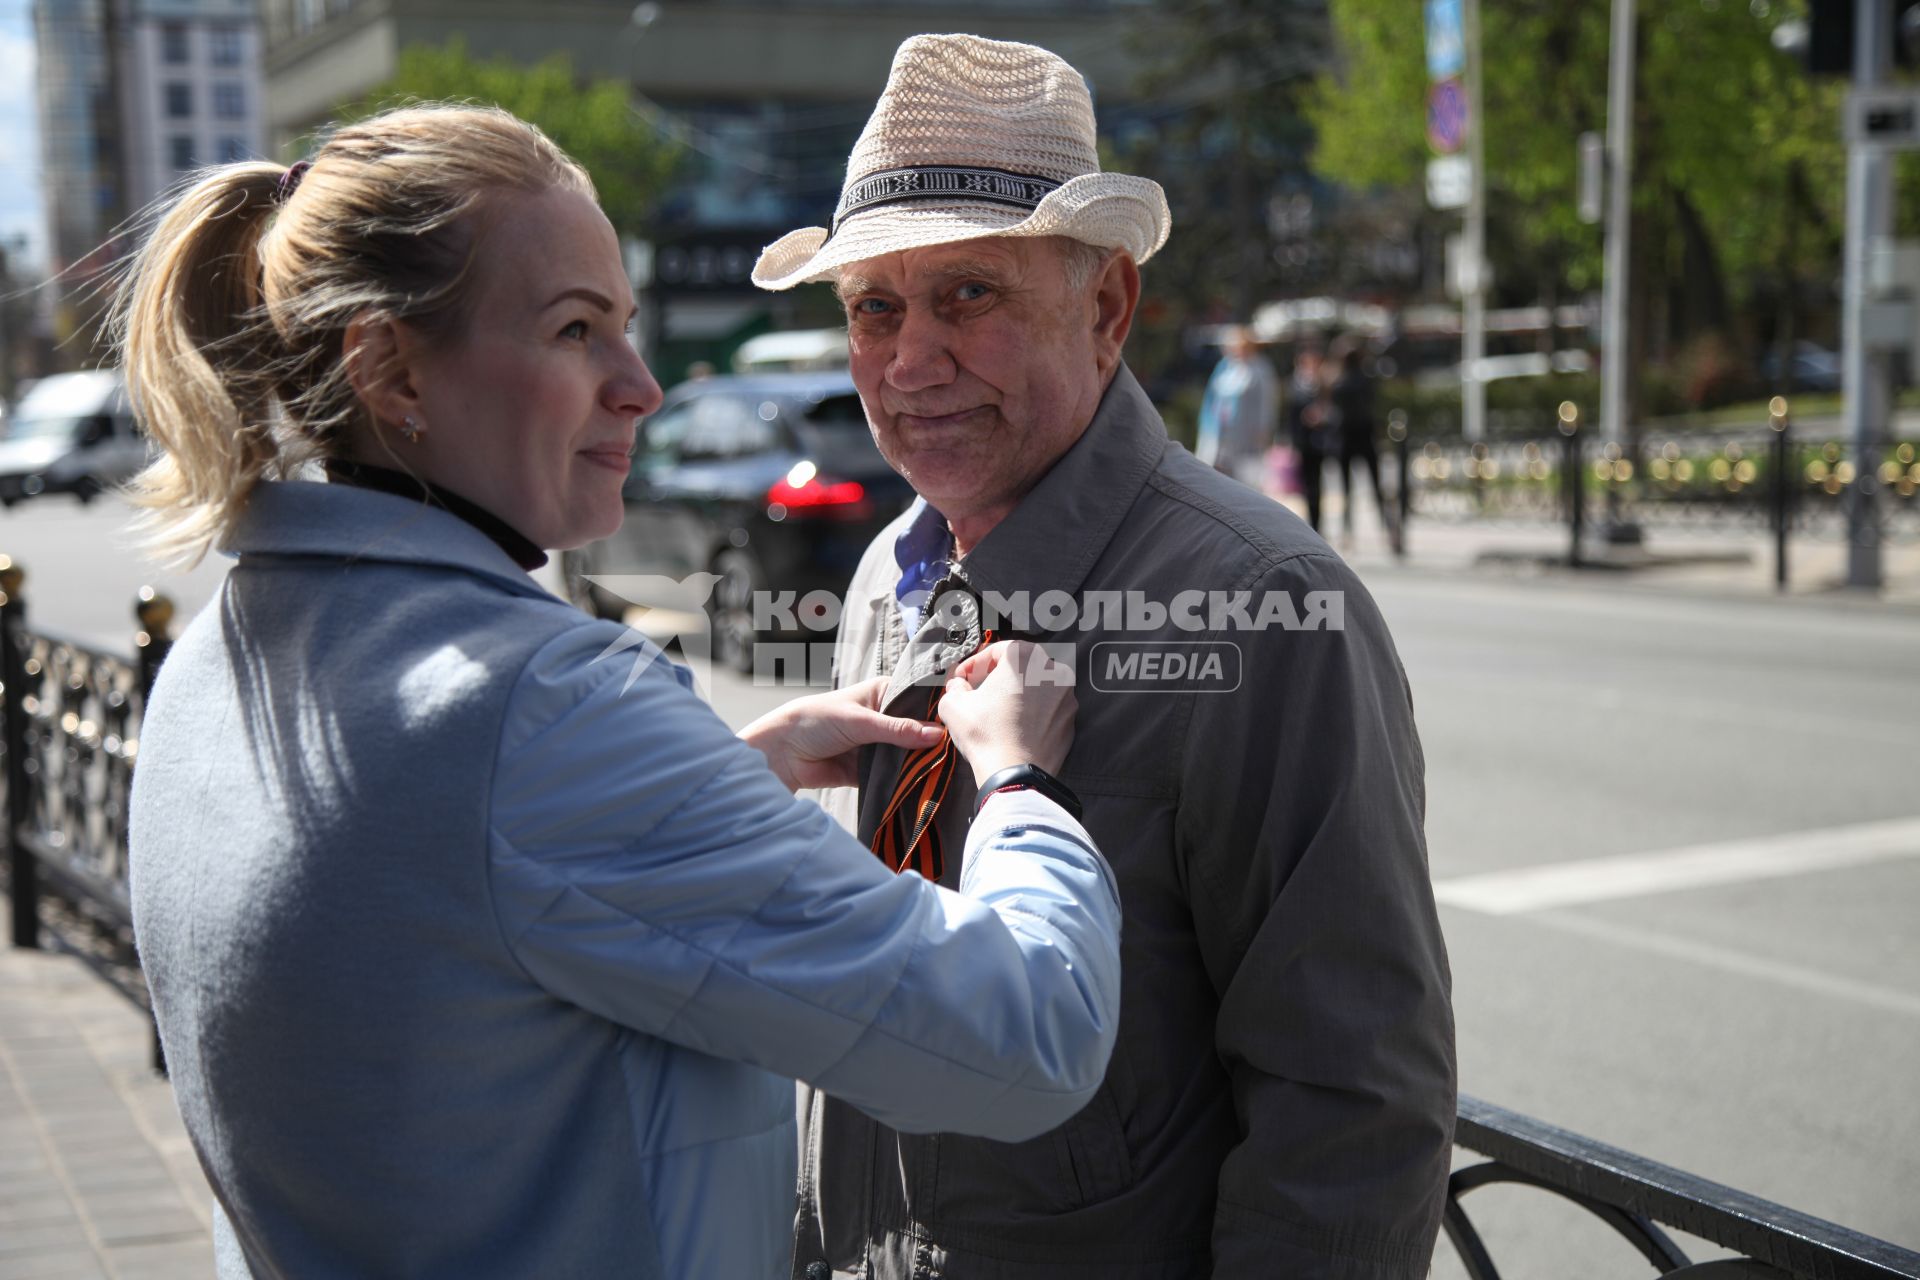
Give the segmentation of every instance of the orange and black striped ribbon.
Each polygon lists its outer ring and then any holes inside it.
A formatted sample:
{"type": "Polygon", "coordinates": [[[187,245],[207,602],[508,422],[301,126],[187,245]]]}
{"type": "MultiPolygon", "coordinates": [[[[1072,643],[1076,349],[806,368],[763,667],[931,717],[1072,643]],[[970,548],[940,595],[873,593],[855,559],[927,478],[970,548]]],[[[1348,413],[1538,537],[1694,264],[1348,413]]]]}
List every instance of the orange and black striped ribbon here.
{"type": "MultiPolygon", "coordinates": [[[[949,789],[960,758],[949,735],[935,746],[917,749],[907,754],[872,842],[873,852],[894,871],[915,870],[928,880],[938,882],[944,870],[944,859],[935,817],[949,789]]],[[[945,685],[932,690],[925,719],[934,721],[945,685]]],[[[990,632],[982,637],[981,648],[994,642],[990,632]]]]}

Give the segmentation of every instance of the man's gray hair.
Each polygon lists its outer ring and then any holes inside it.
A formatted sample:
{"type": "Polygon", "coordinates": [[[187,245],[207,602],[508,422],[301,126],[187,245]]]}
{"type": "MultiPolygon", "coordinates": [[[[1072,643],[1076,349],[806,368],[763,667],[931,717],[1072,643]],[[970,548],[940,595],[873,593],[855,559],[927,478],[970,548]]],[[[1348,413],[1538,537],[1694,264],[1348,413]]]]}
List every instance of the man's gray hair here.
{"type": "Polygon", "coordinates": [[[1064,273],[1069,287],[1076,291],[1086,288],[1098,271],[1115,251],[1069,237],[1054,237],[1060,251],[1064,273]]]}

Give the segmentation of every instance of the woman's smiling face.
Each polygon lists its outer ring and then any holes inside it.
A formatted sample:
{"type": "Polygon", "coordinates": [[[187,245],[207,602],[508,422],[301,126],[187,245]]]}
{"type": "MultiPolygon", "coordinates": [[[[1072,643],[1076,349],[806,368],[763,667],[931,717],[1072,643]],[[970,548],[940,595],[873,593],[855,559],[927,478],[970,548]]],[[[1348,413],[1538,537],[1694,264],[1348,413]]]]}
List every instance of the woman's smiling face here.
{"type": "Polygon", "coordinates": [[[423,348],[408,364],[408,377],[425,433],[402,454],[415,473],[486,508],[544,549],[567,549],[607,536],[619,528],[624,512],[622,493],[639,418],[658,409],[662,393],[627,336],[635,309],[614,230],[593,200],[580,192],[555,188],[543,192],[503,194],[490,209],[475,260],[471,307],[448,342],[423,348]]]}

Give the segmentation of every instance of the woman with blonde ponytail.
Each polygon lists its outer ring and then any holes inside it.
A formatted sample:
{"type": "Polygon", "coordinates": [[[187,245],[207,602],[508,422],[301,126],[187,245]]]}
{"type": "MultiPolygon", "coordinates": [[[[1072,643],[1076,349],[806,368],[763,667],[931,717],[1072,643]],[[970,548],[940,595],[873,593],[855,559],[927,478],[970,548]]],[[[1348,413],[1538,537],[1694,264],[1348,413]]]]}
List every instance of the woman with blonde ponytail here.
{"type": "Polygon", "coordinates": [[[618,527],[636,425],[661,395],[624,331],[635,309],[616,241],[584,172],[535,129],[498,110],[425,105],[340,128],[302,165],[240,164],[208,171],[158,219],[119,297],[119,336],[136,410],[162,452],[134,490],[152,548],[170,562],[232,556],[222,590],[171,651],[146,712],[131,812],[135,926],[178,1102],[215,1196],[220,1277],[769,1277],[787,1273],[796,1169],[792,1078],[838,1094],[894,1127],[1026,1139],[1062,1123],[1093,1096],[1112,1046],[1118,994],[1117,907],[1110,872],[1075,819],[1037,791],[1010,789],[986,798],[971,829],[960,892],[892,872],[795,789],[850,784],[862,746],[928,747],[948,731],[978,775],[1025,762],[1056,769],[1072,735],[1072,695],[1059,681],[1022,682],[1031,647],[996,646],[963,665],[940,704],[946,729],[879,713],[880,681],[798,700],[733,736],[655,648],[541,591],[527,570],[618,527]]]}

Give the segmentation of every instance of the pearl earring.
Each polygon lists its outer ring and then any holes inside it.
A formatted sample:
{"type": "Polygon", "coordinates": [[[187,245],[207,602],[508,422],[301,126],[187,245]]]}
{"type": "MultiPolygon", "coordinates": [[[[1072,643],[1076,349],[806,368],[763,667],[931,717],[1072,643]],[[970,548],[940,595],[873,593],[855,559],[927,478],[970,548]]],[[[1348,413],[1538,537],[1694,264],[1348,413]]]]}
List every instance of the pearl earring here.
{"type": "Polygon", "coordinates": [[[409,443],[417,443],[426,428],[411,415],[405,415],[403,419],[401,429],[403,435],[409,443]]]}

